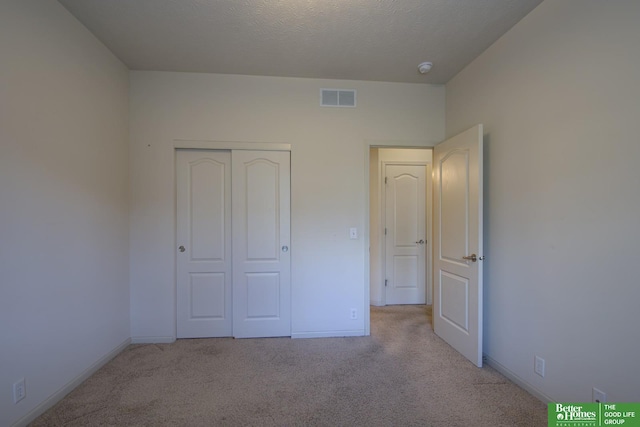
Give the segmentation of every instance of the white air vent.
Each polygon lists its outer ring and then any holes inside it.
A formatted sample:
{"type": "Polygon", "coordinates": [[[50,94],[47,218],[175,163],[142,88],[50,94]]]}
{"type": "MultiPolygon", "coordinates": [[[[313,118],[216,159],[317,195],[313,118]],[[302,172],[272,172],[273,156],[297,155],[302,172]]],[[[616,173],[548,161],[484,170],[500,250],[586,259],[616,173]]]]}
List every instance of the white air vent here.
{"type": "Polygon", "coordinates": [[[354,90],[325,89],[321,89],[321,106],[340,107],[356,107],[356,91],[354,90]]]}

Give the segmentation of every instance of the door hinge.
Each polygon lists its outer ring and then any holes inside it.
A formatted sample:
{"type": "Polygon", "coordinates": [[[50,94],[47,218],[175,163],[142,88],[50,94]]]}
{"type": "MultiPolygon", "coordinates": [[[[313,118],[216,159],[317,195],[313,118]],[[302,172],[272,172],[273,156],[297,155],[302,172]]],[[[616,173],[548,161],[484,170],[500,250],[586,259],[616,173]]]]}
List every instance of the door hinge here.
{"type": "Polygon", "coordinates": [[[384,233],[386,236],[387,234],[387,229],[385,226],[384,233]]]}
{"type": "Polygon", "coordinates": [[[385,279],[385,287],[387,287],[388,283],[388,279],[385,279]]]}
{"type": "Polygon", "coordinates": [[[387,183],[387,179],[389,178],[385,177],[384,182],[386,185],[387,183]]]}

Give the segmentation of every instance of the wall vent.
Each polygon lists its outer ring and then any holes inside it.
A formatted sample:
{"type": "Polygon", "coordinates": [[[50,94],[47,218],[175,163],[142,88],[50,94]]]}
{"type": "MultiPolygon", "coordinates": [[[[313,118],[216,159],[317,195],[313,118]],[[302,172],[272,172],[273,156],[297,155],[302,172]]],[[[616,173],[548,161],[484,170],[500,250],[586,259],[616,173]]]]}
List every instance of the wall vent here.
{"type": "Polygon", "coordinates": [[[336,107],[356,107],[356,90],[326,89],[321,89],[321,106],[336,107]]]}

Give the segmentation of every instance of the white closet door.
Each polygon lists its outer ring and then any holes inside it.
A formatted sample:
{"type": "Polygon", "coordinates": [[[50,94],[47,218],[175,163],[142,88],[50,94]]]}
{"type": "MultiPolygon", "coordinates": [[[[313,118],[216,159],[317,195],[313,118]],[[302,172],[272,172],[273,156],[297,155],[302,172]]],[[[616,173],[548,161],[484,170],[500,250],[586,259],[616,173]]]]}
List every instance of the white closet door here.
{"type": "Polygon", "coordinates": [[[290,153],[274,151],[234,151],[232,153],[233,228],[233,336],[239,338],[285,336],[291,336],[290,245],[290,153]]]}
{"type": "Polygon", "coordinates": [[[177,338],[217,337],[232,336],[231,250],[231,152],[183,150],[177,152],[176,160],[177,208],[177,338]]]}

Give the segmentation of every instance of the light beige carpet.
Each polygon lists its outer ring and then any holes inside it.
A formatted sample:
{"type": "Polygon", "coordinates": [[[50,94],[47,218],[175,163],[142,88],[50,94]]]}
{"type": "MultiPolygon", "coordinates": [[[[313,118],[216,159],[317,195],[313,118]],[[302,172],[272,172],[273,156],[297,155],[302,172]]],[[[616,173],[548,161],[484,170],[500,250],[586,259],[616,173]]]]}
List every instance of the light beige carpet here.
{"type": "Polygon", "coordinates": [[[175,344],[149,345],[132,345],[34,422],[34,426],[81,426],[104,425],[133,426],[415,426],[547,426],[545,405],[489,367],[478,369],[432,333],[426,306],[391,306],[371,309],[371,337],[359,337],[291,340],[286,338],[235,340],[231,339],[178,340],[175,344]]]}

